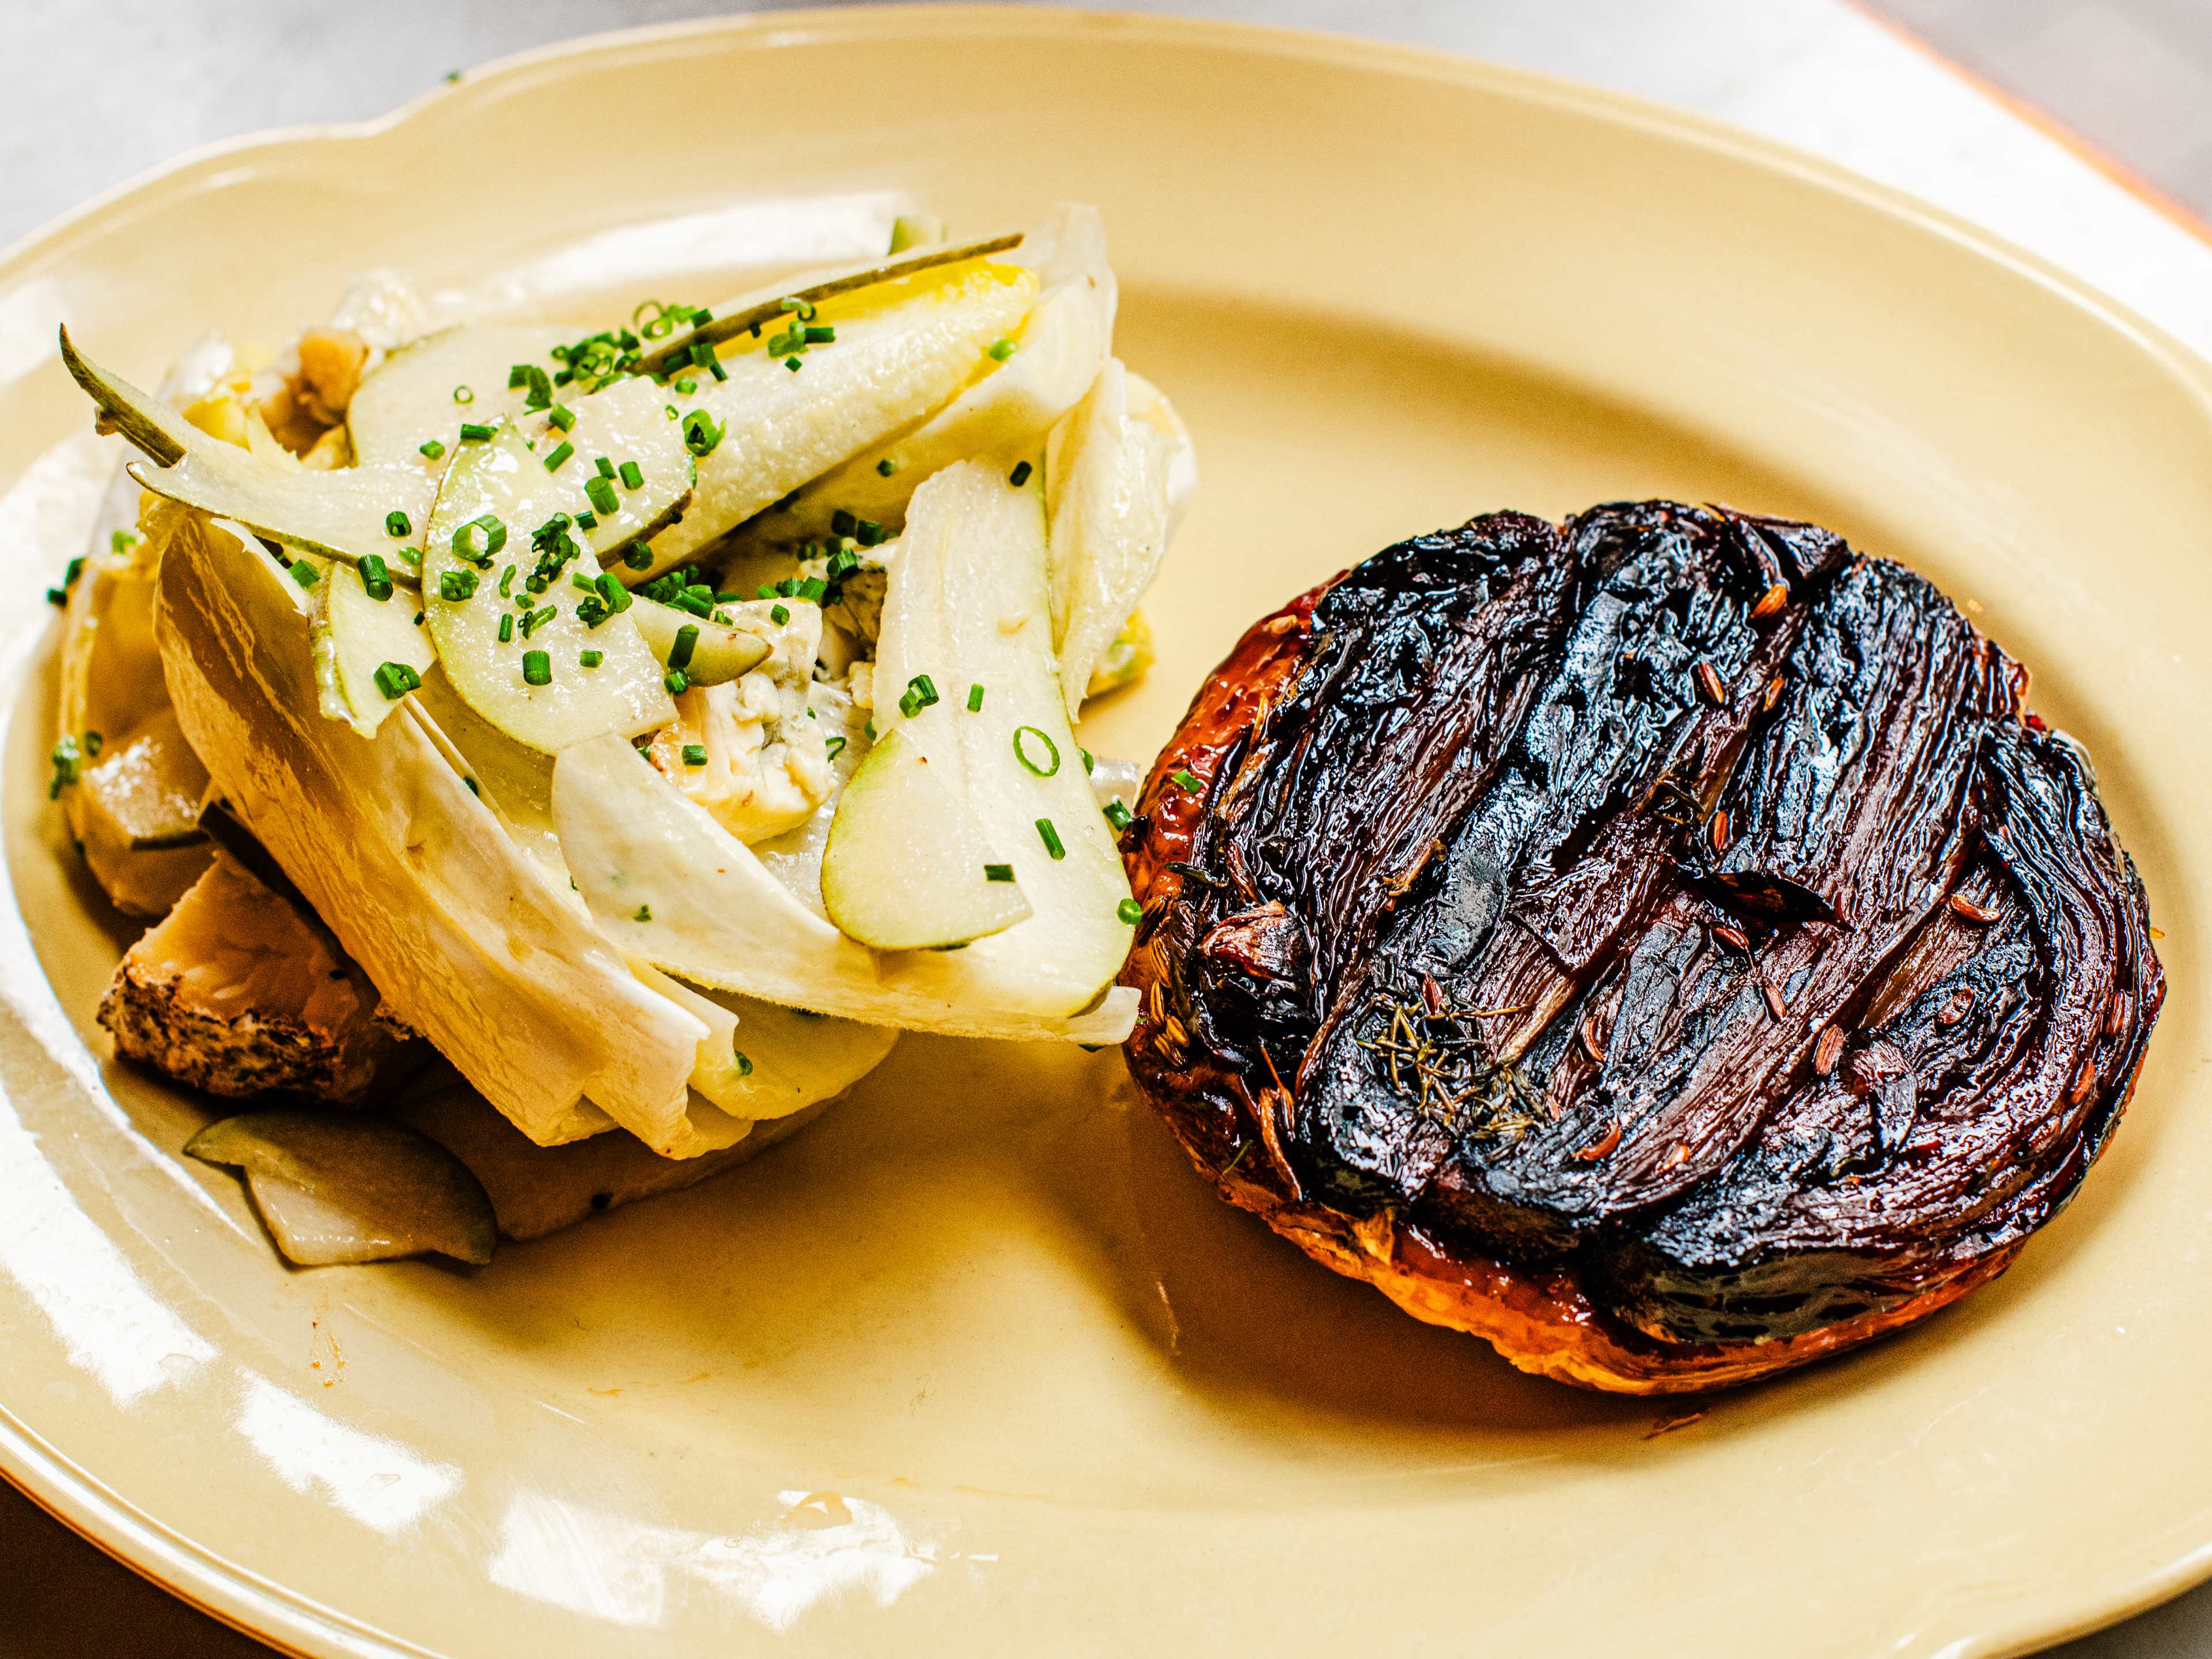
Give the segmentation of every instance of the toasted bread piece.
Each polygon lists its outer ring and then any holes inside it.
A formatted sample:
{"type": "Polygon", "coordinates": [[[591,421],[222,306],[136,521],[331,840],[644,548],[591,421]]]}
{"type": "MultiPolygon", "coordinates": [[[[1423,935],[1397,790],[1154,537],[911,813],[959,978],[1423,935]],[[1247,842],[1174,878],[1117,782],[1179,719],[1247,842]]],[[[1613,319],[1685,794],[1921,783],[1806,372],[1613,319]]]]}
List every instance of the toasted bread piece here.
{"type": "Polygon", "coordinates": [[[212,1094],[239,1099],[281,1093],[342,1104],[357,1104],[401,1041],[376,1017],[380,999],[374,988],[305,908],[272,890],[224,852],[167,915],[125,955],[98,1012],[100,1021],[114,1036],[118,1054],[212,1094]]]}

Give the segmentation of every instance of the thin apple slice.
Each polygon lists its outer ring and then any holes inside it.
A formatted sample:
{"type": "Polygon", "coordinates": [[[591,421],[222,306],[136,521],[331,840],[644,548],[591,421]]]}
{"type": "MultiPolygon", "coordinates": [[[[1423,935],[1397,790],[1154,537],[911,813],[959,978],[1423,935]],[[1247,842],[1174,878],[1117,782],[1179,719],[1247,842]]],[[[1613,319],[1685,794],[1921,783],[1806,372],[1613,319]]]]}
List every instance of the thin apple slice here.
{"type": "Polygon", "coordinates": [[[372,590],[369,579],[356,567],[324,561],[313,589],[313,649],[321,710],[326,717],[347,722],[363,737],[373,737],[399,699],[418,684],[436,658],[432,639],[417,620],[419,595],[384,578],[372,590]]]}
{"type": "Polygon", "coordinates": [[[345,1112],[274,1109],[228,1117],[202,1128],[183,1148],[187,1156],[244,1170],[257,1206],[283,1255],[297,1265],[310,1267],[371,1261],[434,1252],[478,1266],[491,1261],[498,1237],[494,1212],[481,1182],[446,1148],[414,1129],[378,1117],[345,1112]]]}
{"type": "Polygon", "coordinates": [[[560,367],[549,355],[574,332],[544,324],[487,324],[451,327],[392,349],[355,392],[345,415],[357,465],[413,465],[434,479],[459,447],[461,423],[493,424],[522,416],[532,387],[508,385],[515,365],[531,365],[550,376],[560,367]],[[441,447],[440,454],[425,457],[422,448],[431,442],[441,447]]]}
{"type": "Polygon", "coordinates": [[[1043,495],[1033,471],[1010,475],[975,461],[945,469],[917,492],[890,578],[873,684],[878,740],[911,732],[945,768],[952,792],[982,823],[996,862],[1006,863],[1036,913],[1023,923],[976,943],[963,954],[984,997],[998,1006],[1063,1012],[1086,1006],[1114,977],[1128,951],[1132,933],[1119,908],[1131,896],[1113,838],[1090,789],[1055,674],[1048,601],[1043,495]]]}
{"type": "Polygon", "coordinates": [[[354,563],[372,553],[388,560],[396,583],[414,586],[408,553],[418,554],[432,497],[431,484],[418,468],[387,465],[314,471],[251,452],[204,434],[153,397],[79,355],[64,328],[59,338],[64,362],[108,422],[150,460],[130,463],[129,474],[148,490],[238,524],[305,553],[354,563]]]}
{"type": "Polygon", "coordinates": [[[526,1134],[546,1146],[597,1133],[616,1120],[653,1145],[668,1137],[684,1111],[701,1023],[637,981],[624,959],[580,911],[567,885],[520,848],[447,760],[413,698],[369,740],[317,714],[306,595],[251,541],[196,517],[172,538],[160,565],[155,628],[179,724],[225,798],[405,1023],[421,1032],[526,1134]]]}
{"type": "Polygon", "coordinates": [[[553,807],[573,880],[605,933],[625,952],[697,985],[869,1024],[962,1036],[1109,1043],[1121,1042],[1134,1024],[1134,993],[1116,987],[1091,1008],[1065,1019],[993,1004],[965,964],[985,944],[963,951],[879,954],[854,942],[795,898],[751,852],[617,737],[580,743],[560,754],[554,769],[553,807]]]}
{"type": "Polygon", "coordinates": [[[1001,931],[1030,917],[1033,907],[1016,885],[1012,864],[1000,861],[983,823],[961,797],[945,764],[934,764],[920,740],[904,730],[893,729],[873,746],[843,791],[824,849],[820,884],[827,915],[846,936],[878,950],[949,949],[1001,931]]]}
{"type": "Polygon", "coordinates": [[[1170,530],[1170,475],[1176,451],[1172,439],[1157,425],[1131,414],[1130,378],[1118,360],[1109,362],[1082,402],[1054,428],[1044,474],[1050,514],[1051,629],[1059,651],[1059,673],[1069,718],[1077,714],[1097,665],[1116,640],[1164,558],[1170,530]]]}
{"type": "Polygon", "coordinates": [[[800,324],[797,313],[761,339],[740,336],[717,360],[725,378],[717,381],[703,367],[681,374],[670,386],[684,432],[698,454],[697,486],[681,521],[653,539],[649,574],[671,568],[804,484],[920,420],[951,397],[987,361],[987,350],[1015,334],[1037,290],[1035,275],[1019,266],[976,260],[939,267],[821,303],[811,327],[835,331],[835,339],[769,352],[800,324]]]}
{"type": "Polygon", "coordinates": [[[1042,289],[1013,340],[1017,349],[1003,360],[984,359],[986,371],[915,429],[872,447],[763,514],[745,532],[750,545],[792,545],[832,533],[836,514],[846,514],[896,534],[914,491],[940,468],[969,458],[1003,458],[1008,465],[1042,447],[1053,423],[1079,401],[1097,379],[1109,351],[1118,293],[1096,208],[1065,206],[1024,242],[1021,263],[1036,270],[1042,289]]]}
{"type": "Polygon", "coordinates": [[[599,732],[632,736],[665,724],[675,717],[664,673],[626,611],[610,611],[604,599],[580,592],[573,579],[599,577],[597,562],[556,514],[567,514],[571,489],[550,473],[519,429],[509,426],[486,441],[469,444],[447,471],[433,515],[424,568],[423,606],[440,659],[454,690],[489,722],[520,743],[550,754],[599,732]],[[599,659],[594,666],[583,665],[587,651],[599,659]]]}

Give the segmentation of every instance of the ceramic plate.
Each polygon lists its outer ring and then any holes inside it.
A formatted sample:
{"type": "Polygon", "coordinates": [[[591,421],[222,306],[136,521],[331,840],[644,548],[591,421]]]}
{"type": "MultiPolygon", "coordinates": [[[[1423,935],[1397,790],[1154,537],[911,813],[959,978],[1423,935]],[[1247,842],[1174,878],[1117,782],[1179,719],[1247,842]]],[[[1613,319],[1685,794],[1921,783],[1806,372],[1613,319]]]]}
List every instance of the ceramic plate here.
{"type": "Polygon", "coordinates": [[[2212,370],[2095,296],[1942,216],[1741,135],[1606,95],[1413,52],[1218,27],[1022,10],[936,9],[793,15],[599,40],[476,74],[385,122],[232,146],[100,201],[0,262],[0,576],[6,583],[8,909],[0,921],[0,1464],[73,1526],[216,1614],[309,1654],[655,1655],[1413,1650],[1683,1655],[2000,1653],[2092,1626],[2182,1586],[2212,1562],[2212,1282],[2203,933],[2212,744],[2203,617],[2212,613],[2212,370]],[[200,1109],[112,1064],[92,1011],[128,930],[96,902],[44,799],[53,619],[34,597],[77,548],[107,457],[52,352],[56,323],[143,378],[207,328],[269,343],[325,312],[349,272],[376,264],[570,312],[592,296],[710,298],[763,268],[872,252],[896,212],[925,204],[963,231],[1016,224],[1060,198],[1103,206],[1125,288],[1122,353],[1171,392],[1197,434],[1205,487],[1154,600],[1161,664],[1085,727],[1091,748],[1146,757],[1247,620],[1390,540],[1498,507],[1558,514],[1607,499],[1665,495],[1813,518],[1930,574],[2037,674],[2038,707],[2088,742],[2161,924],[2172,989],[2129,1121],[2079,1200],[1998,1284],[1896,1340],[1689,1413],[1525,1379],[1473,1340],[1419,1327],[1216,1203],[1104,1054],[908,1039],[854,1099],[752,1166],[457,1273],[426,1265],[292,1273],[277,1263],[230,1176],[179,1158],[200,1109]]]}

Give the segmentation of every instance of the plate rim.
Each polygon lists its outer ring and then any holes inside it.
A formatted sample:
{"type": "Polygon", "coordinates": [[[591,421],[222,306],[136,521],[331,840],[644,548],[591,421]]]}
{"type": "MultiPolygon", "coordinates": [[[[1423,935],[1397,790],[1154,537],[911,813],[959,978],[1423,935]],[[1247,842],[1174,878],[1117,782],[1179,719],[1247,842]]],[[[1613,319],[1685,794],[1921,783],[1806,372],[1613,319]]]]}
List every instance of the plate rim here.
{"type": "MultiPolygon", "coordinates": [[[[332,143],[376,143],[458,99],[484,100],[541,74],[558,76],[585,56],[653,50],[685,40],[714,39],[762,50],[849,36],[1084,38],[1109,29],[1121,38],[1200,45],[1260,60],[1294,60],[1411,77],[1530,101],[1729,158],[1857,203],[2010,270],[2112,328],[2193,392],[2212,427],[2212,362],[2145,316],[2069,270],[1962,216],[1820,155],[1715,117],[1626,92],[1437,47],[1271,23],[996,0],[910,3],[793,6],[591,33],[509,53],[457,72],[383,114],[364,119],[263,128],[193,147],[108,186],[0,247],[0,288],[118,211],[164,191],[190,189],[197,177],[332,143]]],[[[379,1629],[258,1573],[167,1527],[39,1437],[0,1400],[0,1478],[89,1545],[198,1612],[278,1651],[306,1659],[441,1659],[440,1653],[379,1629]]],[[[2061,1623],[2033,1619],[1987,1626],[1945,1647],[1946,1656],[2015,1654],[2080,1638],[2127,1620],[2212,1578],[2212,1536],[2161,1566],[2117,1584],[2061,1623]]]]}

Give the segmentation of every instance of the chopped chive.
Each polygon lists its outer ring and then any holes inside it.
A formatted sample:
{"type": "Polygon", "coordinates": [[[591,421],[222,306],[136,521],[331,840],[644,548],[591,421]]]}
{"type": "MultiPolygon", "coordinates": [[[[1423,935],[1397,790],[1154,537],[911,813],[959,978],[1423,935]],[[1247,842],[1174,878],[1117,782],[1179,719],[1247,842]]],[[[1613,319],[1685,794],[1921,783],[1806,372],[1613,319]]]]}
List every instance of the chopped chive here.
{"type": "Polygon", "coordinates": [[[902,462],[896,457],[886,457],[877,462],[876,470],[879,475],[887,477],[892,476],[901,469],[902,462]]]}
{"type": "Polygon", "coordinates": [[[664,678],[664,687],[672,695],[682,695],[688,688],[690,684],[687,676],[680,670],[672,670],[664,678]]]}
{"type": "Polygon", "coordinates": [[[1010,337],[1002,337],[985,349],[985,355],[1001,363],[1014,354],[1018,348],[1016,342],[1010,337]]]}
{"type": "Polygon", "coordinates": [[[1116,913],[1118,919],[1125,924],[1133,926],[1143,919],[1143,908],[1133,897],[1122,899],[1117,906],[1116,913]]]}
{"type": "Polygon", "coordinates": [[[295,582],[303,589],[313,587],[319,577],[319,574],[313,563],[308,559],[301,558],[289,567],[289,573],[295,582]]]}
{"type": "Polygon", "coordinates": [[[1031,464],[1026,459],[1017,464],[1009,475],[1009,483],[1013,486],[1018,488],[1025,484],[1032,472],[1031,464]]]}
{"type": "Polygon", "coordinates": [[[967,696],[966,706],[969,712],[980,712],[983,706],[985,696],[985,687],[980,683],[971,684],[967,696]]]}
{"type": "Polygon", "coordinates": [[[1170,774],[1170,781],[1187,792],[1196,793],[1201,792],[1204,787],[1203,781],[1187,769],[1178,769],[1170,774]]]}
{"type": "Polygon", "coordinates": [[[690,396],[697,392],[697,382],[696,379],[688,376],[674,381],[674,386],[680,395],[690,396]]]}
{"type": "Polygon", "coordinates": [[[1109,823],[1118,831],[1126,830],[1133,820],[1133,816],[1127,806],[1117,799],[1107,802],[1103,810],[1103,815],[1109,823]]]}
{"type": "MultiPolygon", "coordinates": [[[[1016,728],[1012,739],[1013,750],[1018,762],[1035,776],[1048,777],[1056,775],[1060,764],[1060,754],[1054,741],[1039,728],[1025,726],[1016,728]],[[1050,762],[1048,765],[1031,757],[1035,744],[1024,748],[1024,736],[1035,738],[1035,743],[1042,744],[1050,762]]],[[[971,706],[980,702],[980,697],[971,697],[971,706]]]]}
{"type": "Polygon", "coordinates": [[[385,526],[387,536],[399,538],[408,535],[411,530],[411,523],[406,513],[396,509],[387,514],[385,521],[385,526]]]}
{"type": "Polygon", "coordinates": [[[750,1076],[754,1068],[750,1058],[742,1051],[732,1048],[732,1056],[740,1078],[750,1076]]]}
{"type": "Polygon", "coordinates": [[[604,660],[604,654],[601,651],[586,648],[580,652],[580,662],[581,666],[586,669],[591,669],[599,667],[604,660]]]}
{"type": "Polygon", "coordinates": [[[396,701],[419,688],[422,683],[419,674],[410,665],[386,660],[374,672],[374,679],[379,690],[388,701],[396,701]]]}
{"type": "Polygon", "coordinates": [[[513,641],[514,618],[511,613],[501,616],[497,635],[498,641],[502,643],[513,641]]]}
{"type": "Polygon", "coordinates": [[[80,781],[82,753],[74,737],[63,736],[50,751],[50,761],[54,773],[49,785],[49,799],[58,799],[62,789],[76,785],[80,781]]]}
{"type": "Polygon", "coordinates": [[[881,525],[873,521],[862,520],[857,521],[854,533],[854,538],[862,547],[872,547],[883,542],[884,534],[881,525]]]}
{"type": "Polygon", "coordinates": [[[544,465],[548,473],[556,471],[574,454],[574,445],[565,440],[544,458],[544,465]]]}
{"type": "Polygon", "coordinates": [[[554,427],[563,431],[572,429],[575,418],[574,412],[564,404],[556,403],[548,412],[549,422],[554,427]]]}
{"type": "Polygon", "coordinates": [[[371,554],[363,556],[359,562],[358,570],[364,590],[372,599],[387,602],[392,595],[393,586],[386,562],[380,556],[371,554]]]}
{"type": "Polygon", "coordinates": [[[986,863],[983,867],[986,881],[994,883],[1013,883],[1016,878],[1013,868],[1010,864],[998,863],[986,863]]]}
{"type": "Polygon", "coordinates": [[[501,598],[512,598],[512,584],[518,568],[509,563],[503,570],[499,582],[497,591],[501,598]]]}
{"type": "Polygon", "coordinates": [[[464,422],[459,428],[459,437],[462,441],[471,442],[489,441],[494,435],[495,428],[489,424],[464,422]]]}
{"type": "Polygon", "coordinates": [[[1065,858],[1065,848],[1050,818],[1040,818],[1036,821],[1036,826],[1041,839],[1051,858],[1057,861],[1065,858]]]}
{"type": "Polygon", "coordinates": [[[611,480],[616,477],[616,470],[610,458],[601,455],[594,458],[594,469],[601,478],[611,480]]]}
{"type": "Polygon", "coordinates": [[[522,617],[520,625],[522,634],[526,640],[537,629],[555,619],[558,614],[555,607],[547,605],[531,611],[522,617]]]}
{"type": "Polygon", "coordinates": [[[832,534],[841,537],[849,537],[854,533],[859,521],[856,515],[844,508],[833,509],[831,519],[832,534]]]}
{"type": "MultiPolygon", "coordinates": [[[[119,555],[125,553],[140,540],[139,536],[131,531],[118,529],[111,532],[109,544],[111,553],[119,555]]],[[[82,558],[71,561],[73,565],[82,567],[82,558]]]]}
{"type": "Polygon", "coordinates": [[[594,586],[610,614],[618,614],[631,607],[632,595],[611,574],[603,573],[597,580],[594,586]]]}
{"type": "Polygon", "coordinates": [[[434,460],[442,457],[445,453],[445,446],[441,441],[431,439],[419,446],[418,453],[428,459],[434,460]]]}
{"type": "Polygon", "coordinates": [[[641,488],[643,482],[643,474],[641,465],[634,460],[624,460],[617,470],[617,475],[623,488],[633,491],[641,488]]]}
{"type": "Polygon", "coordinates": [[[913,719],[921,708],[938,703],[940,696],[929,676],[922,674],[913,678],[905,691],[899,699],[899,708],[904,717],[913,719]]]}
{"type": "Polygon", "coordinates": [[[506,545],[507,532],[504,522],[491,514],[485,514],[457,527],[451,540],[452,551],[464,561],[488,568],[494,556],[506,545]]]}
{"type": "Polygon", "coordinates": [[[611,516],[620,511],[620,502],[613,483],[606,477],[594,476],[586,481],[586,494],[596,513],[611,516]]]}
{"type": "Polygon", "coordinates": [[[589,511],[581,511],[576,515],[575,523],[580,528],[589,530],[596,527],[599,520],[595,514],[589,511]]]}
{"type": "Polygon", "coordinates": [[[711,453],[722,441],[726,428],[705,410],[695,410],[682,418],[683,438],[686,447],[695,457],[702,457],[711,453]]]}
{"type": "Polygon", "coordinates": [[[828,585],[823,579],[810,577],[797,584],[797,595],[810,603],[820,604],[827,598],[828,585]]]}
{"type": "Polygon", "coordinates": [[[787,608],[779,602],[772,606],[770,614],[775,623],[780,627],[788,624],[790,613],[787,608]]]}
{"type": "Polygon", "coordinates": [[[413,624],[418,627],[422,624],[425,619],[425,613],[418,610],[414,615],[412,619],[413,624]]]}
{"type": "Polygon", "coordinates": [[[456,404],[466,404],[473,402],[473,393],[471,388],[464,384],[453,388],[453,399],[456,404]]]}
{"type": "Polygon", "coordinates": [[[700,631],[697,624],[687,623],[679,628],[671,647],[667,662],[671,669],[684,669],[688,667],[695,651],[700,631]]]}
{"type": "Polygon", "coordinates": [[[542,686],[550,684],[551,670],[549,653],[540,648],[524,652],[522,658],[522,673],[526,683],[533,686],[542,686]]]}
{"type": "Polygon", "coordinates": [[[471,794],[480,799],[482,792],[477,778],[471,776],[464,776],[462,781],[471,794]]]}
{"type": "Polygon", "coordinates": [[[825,738],[825,754],[827,758],[834,760],[841,754],[848,745],[848,740],[842,734],[825,738]]]}
{"type": "Polygon", "coordinates": [[[573,570],[571,574],[572,586],[588,593],[597,595],[599,591],[594,579],[581,570],[573,570]]]}
{"type": "Polygon", "coordinates": [[[455,603],[464,601],[472,597],[478,585],[478,574],[471,569],[450,569],[441,573],[439,580],[439,594],[442,600],[455,603]]]}
{"type": "Polygon", "coordinates": [[[1090,775],[1095,773],[1095,758],[1090,751],[1078,744],[1079,755],[1083,763],[1085,774],[1090,775]]]}
{"type": "Polygon", "coordinates": [[[787,370],[796,373],[802,368],[802,361],[797,355],[787,358],[784,364],[787,370]]]}
{"type": "Polygon", "coordinates": [[[809,345],[835,342],[836,337],[835,327],[831,325],[809,325],[804,331],[804,342],[809,345]]]}
{"type": "Polygon", "coordinates": [[[708,763],[708,752],[704,744],[686,744],[682,746],[681,754],[683,763],[688,767],[703,767],[708,763]]]}
{"type": "Polygon", "coordinates": [[[640,923],[651,922],[652,914],[649,905],[641,904],[634,914],[633,920],[640,923]]]}

